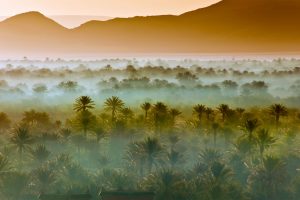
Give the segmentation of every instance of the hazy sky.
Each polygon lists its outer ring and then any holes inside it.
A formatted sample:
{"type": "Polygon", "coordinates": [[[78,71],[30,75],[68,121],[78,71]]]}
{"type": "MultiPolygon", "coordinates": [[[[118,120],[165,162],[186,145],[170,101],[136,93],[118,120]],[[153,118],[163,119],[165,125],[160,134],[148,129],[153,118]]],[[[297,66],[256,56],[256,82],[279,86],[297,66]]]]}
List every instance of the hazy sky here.
{"type": "Polygon", "coordinates": [[[29,11],[39,11],[47,15],[85,15],[108,16],[116,17],[118,16],[122,17],[140,15],[174,14],[179,14],[188,11],[207,6],[221,0],[0,0],[0,16],[9,16],[29,11]]]}

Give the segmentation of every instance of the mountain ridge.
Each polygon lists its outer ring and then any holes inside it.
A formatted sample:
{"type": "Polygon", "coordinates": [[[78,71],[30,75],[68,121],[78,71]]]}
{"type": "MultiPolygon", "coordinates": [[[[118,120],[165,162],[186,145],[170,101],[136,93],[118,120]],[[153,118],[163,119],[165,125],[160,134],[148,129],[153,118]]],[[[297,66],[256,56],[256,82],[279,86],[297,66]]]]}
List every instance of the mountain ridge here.
{"type": "MultiPolygon", "coordinates": [[[[293,52],[300,51],[300,29],[297,25],[300,18],[300,2],[295,0],[243,0],[224,0],[208,7],[195,10],[178,15],[141,16],[126,18],[116,18],[105,21],[89,21],[77,27],[70,29],[64,27],[40,13],[33,12],[13,17],[0,23],[0,42],[7,45],[6,52],[41,52],[46,54],[51,52],[62,53],[132,53],[217,53],[240,52],[293,52]],[[18,32],[26,33],[25,35],[18,32]]],[[[0,49],[1,53],[5,50],[0,49]]]]}

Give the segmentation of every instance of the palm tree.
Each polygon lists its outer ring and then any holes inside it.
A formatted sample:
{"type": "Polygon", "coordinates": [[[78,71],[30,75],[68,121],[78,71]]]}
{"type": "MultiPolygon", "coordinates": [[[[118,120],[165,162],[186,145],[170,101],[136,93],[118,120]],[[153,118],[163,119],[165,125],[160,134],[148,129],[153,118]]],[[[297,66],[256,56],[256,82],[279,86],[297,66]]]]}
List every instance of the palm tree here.
{"type": "Polygon", "coordinates": [[[86,111],[90,109],[94,109],[94,107],[95,105],[93,100],[88,96],[82,96],[78,98],[77,98],[75,102],[74,107],[73,109],[77,112],[79,112],[86,111]]]}
{"type": "Polygon", "coordinates": [[[149,110],[150,110],[152,105],[148,102],[145,102],[145,103],[141,105],[141,108],[144,110],[145,114],[145,121],[147,119],[149,110]]]}
{"type": "Polygon", "coordinates": [[[168,115],[168,106],[161,102],[157,102],[153,107],[154,116],[154,120],[155,132],[157,133],[161,133],[162,129],[162,127],[165,123],[167,119],[168,115]]]}
{"type": "Polygon", "coordinates": [[[263,159],[263,155],[265,150],[266,149],[268,148],[276,142],[276,139],[270,135],[269,131],[265,129],[260,129],[262,130],[258,131],[256,136],[255,139],[260,151],[261,159],[263,159]]]}
{"type": "Polygon", "coordinates": [[[280,104],[275,104],[271,106],[270,105],[269,111],[270,115],[271,115],[275,117],[276,127],[278,127],[280,119],[281,116],[285,116],[288,115],[288,111],[286,107],[280,104]]]}
{"type": "Polygon", "coordinates": [[[94,126],[96,122],[96,116],[91,113],[90,111],[86,110],[85,111],[81,111],[76,117],[74,121],[74,125],[78,130],[83,131],[84,136],[87,136],[88,131],[93,129],[94,126]]]}
{"type": "Polygon", "coordinates": [[[205,114],[206,114],[207,121],[210,121],[210,117],[214,112],[215,111],[211,108],[207,107],[205,110],[205,114]]]}
{"type": "Polygon", "coordinates": [[[225,104],[220,104],[222,105],[219,105],[218,109],[217,107],[218,111],[222,114],[222,121],[224,122],[226,118],[227,117],[228,117],[230,110],[229,106],[225,104]]]}
{"type": "Polygon", "coordinates": [[[244,124],[243,126],[243,130],[248,134],[248,139],[251,144],[253,141],[253,134],[254,132],[259,126],[260,125],[257,119],[247,119],[244,124]]]}
{"type": "Polygon", "coordinates": [[[102,139],[104,138],[106,133],[105,132],[104,128],[101,126],[97,125],[94,130],[94,132],[96,135],[96,140],[98,144],[101,140],[102,139]]]}
{"type": "Polygon", "coordinates": [[[149,137],[147,138],[139,144],[140,148],[140,151],[145,159],[148,165],[148,172],[151,173],[154,164],[155,165],[156,165],[162,162],[162,159],[165,152],[164,153],[164,149],[162,145],[157,138],[151,138],[149,137]]]}
{"type": "Polygon", "coordinates": [[[225,164],[218,162],[214,162],[210,168],[216,184],[223,184],[230,180],[230,179],[233,174],[230,168],[227,168],[225,164]]]}
{"type": "Polygon", "coordinates": [[[217,137],[217,130],[219,129],[220,125],[216,122],[215,121],[212,125],[213,134],[214,138],[213,136],[214,140],[214,146],[216,149],[217,137]]]}
{"type": "Polygon", "coordinates": [[[172,169],[183,164],[184,162],[184,158],[182,153],[173,149],[170,149],[172,150],[168,153],[167,157],[168,155],[168,159],[172,169]]]}
{"type": "Polygon", "coordinates": [[[124,102],[122,100],[115,96],[111,96],[113,97],[106,99],[105,104],[105,110],[110,111],[111,111],[111,120],[113,125],[115,124],[116,120],[116,114],[120,111],[121,111],[124,105],[124,102]]]}
{"type": "Polygon", "coordinates": [[[33,142],[33,137],[30,135],[29,130],[27,127],[23,126],[18,126],[20,127],[15,128],[12,134],[12,136],[10,140],[12,144],[16,146],[17,150],[19,153],[20,159],[21,164],[22,162],[22,160],[24,151],[28,149],[29,147],[33,142]]]}
{"type": "Polygon", "coordinates": [[[208,198],[214,200],[225,199],[233,199],[237,198],[230,198],[230,194],[235,192],[233,187],[232,189],[230,186],[233,174],[231,169],[227,167],[226,166],[225,164],[218,162],[214,162],[210,168],[211,173],[210,178],[207,179],[209,180],[204,180],[204,183],[207,187],[205,192],[208,192],[207,196],[211,198],[208,198]]]}
{"type": "Polygon", "coordinates": [[[199,127],[200,126],[202,121],[202,117],[203,113],[207,110],[206,109],[205,105],[201,105],[199,104],[193,107],[193,112],[196,116],[197,115],[199,123],[199,127]]]}
{"type": "Polygon", "coordinates": [[[133,111],[129,108],[127,106],[125,109],[124,107],[121,111],[122,114],[124,118],[125,122],[126,124],[128,120],[128,119],[132,119],[134,115],[133,111]]]}
{"type": "Polygon", "coordinates": [[[179,110],[175,109],[171,109],[169,112],[171,116],[171,120],[172,128],[174,126],[176,119],[176,117],[182,114],[179,110]]]}
{"type": "Polygon", "coordinates": [[[255,199],[267,199],[278,200],[285,199],[285,192],[288,179],[288,175],[285,168],[286,164],[280,159],[272,156],[268,156],[263,159],[263,165],[258,167],[257,169],[253,171],[252,175],[250,175],[249,180],[249,184],[251,189],[251,193],[255,199]]]}
{"type": "Polygon", "coordinates": [[[44,194],[50,187],[52,185],[56,182],[56,176],[53,170],[45,166],[43,166],[34,171],[34,176],[38,184],[39,192],[40,194],[44,194]]]}
{"type": "Polygon", "coordinates": [[[218,162],[221,160],[222,156],[222,155],[218,150],[214,149],[208,149],[210,148],[206,149],[205,149],[201,151],[199,155],[200,163],[205,164],[207,166],[212,166],[213,163],[218,162]]]}
{"type": "Polygon", "coordinates": [[[50,155],[50,151],[48,151],[45,145],[41,144],[40,144],[35,147],[37,148],[35,148],[30,151],[32,158],[40,163],[42,163],[46,161],[50,155]]]}
{"type": "Polygon", "coordinates": [[[60,134],[62,137],[64,142],[68,141],[68,140],[70,137],[72,133],[72,131],[68,128],[63,128],[62,130],[61,128],[60,134]]]}

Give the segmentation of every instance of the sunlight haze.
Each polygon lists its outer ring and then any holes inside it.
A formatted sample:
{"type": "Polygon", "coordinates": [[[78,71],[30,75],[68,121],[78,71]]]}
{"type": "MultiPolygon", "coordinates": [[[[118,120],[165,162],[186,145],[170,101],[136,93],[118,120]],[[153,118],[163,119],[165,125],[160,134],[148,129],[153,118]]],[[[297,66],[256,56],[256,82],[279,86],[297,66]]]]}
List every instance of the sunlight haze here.
{"type": "Polygon", "coordinates": [[[46,15],[94,15],[99,16],[122,17],[126,17],[140,15],[147,15],[170,14],[181,14],[181,13],[210,5],[210,4],[218,2],[220,0],[84,0],[86,1],[78,0],[10,0],[0,0],[0,12],[2,16],[10,16],[21,13],[34,10],[41,12],[46,15]]]}

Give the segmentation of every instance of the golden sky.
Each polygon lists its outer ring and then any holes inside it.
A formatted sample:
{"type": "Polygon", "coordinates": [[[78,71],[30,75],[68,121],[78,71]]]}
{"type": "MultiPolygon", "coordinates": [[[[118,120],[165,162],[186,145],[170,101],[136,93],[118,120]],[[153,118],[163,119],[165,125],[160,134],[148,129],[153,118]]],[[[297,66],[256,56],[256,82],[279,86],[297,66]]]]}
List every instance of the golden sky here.
{"type": "Polygon", "coordinates": [[[46,15],[91,15],[100,16],[123,17],[142,15],[174,14],[179,14],[188,11],[207,6],[221,0],[0,0],[0,16],[9,16],[29,11],[39,11],[46,15]]]}

